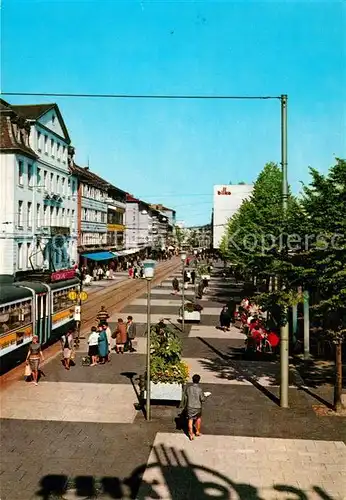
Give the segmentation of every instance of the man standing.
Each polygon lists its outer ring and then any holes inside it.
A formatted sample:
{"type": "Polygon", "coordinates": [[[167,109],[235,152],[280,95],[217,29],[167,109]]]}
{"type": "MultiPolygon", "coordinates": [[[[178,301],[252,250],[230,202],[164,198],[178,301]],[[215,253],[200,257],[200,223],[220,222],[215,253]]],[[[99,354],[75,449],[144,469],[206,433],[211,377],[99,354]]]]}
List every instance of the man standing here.
{"type": "Polygon", "coordinates": [[[188,429],[189,439],[192,440],[194,439],[194,431],[193,427],[195,426],[195,435],[200,436],[202,408],[202,404],[206,399],[206,395],[209,395],[209,393],[204,394],[201,386],[199,385],[201,377],[196,373],[192,378],[193,384],[187,387],[184,393],[183,402],[183,407],[185,407],[187,412],[188,424],[188,429]]]}
{"type": "Polygon", "coordinates": [[[128,316],[127,319],[127,340],[129,352],[134,352],[136,351],[133,347],[132,341],[135,339],[136,335],[136,326],[134,322],[133,323],[133,318],[132,316],[128,316]]]}
{"type": "Polygon", "coordinates": [[[101,308],[96,317],[100,325],[103,325],[109,318],[110,317],[108,313],[105,308],[105,306],[101,306],[101,308]]]}

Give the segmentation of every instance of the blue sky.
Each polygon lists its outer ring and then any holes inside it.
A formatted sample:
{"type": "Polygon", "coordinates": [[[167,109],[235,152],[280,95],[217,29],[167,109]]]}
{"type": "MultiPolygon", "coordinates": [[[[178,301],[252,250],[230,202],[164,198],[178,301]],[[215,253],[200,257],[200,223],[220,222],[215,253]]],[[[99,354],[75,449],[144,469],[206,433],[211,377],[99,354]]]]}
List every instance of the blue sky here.
{"type": "MultiPolygon", "coordinates": [[[[334,156],[346,157],[346,2],[245,1],[238,2],[170,1],[70,1],[2,0],[2,75],[1,88],[3,92],[63,92],[78,93],[280,95],[287,92],[289,99],[288,165],[290,182],[294,191],[299,190],[301,180],[308,181],[308,165],[324,171],[333,163],[334,156]]],[[[83,166],[89,160],[91,169],[116,185],[147,201],[163,203],[177,210],[178,219],[190,224],[206,223],[210,220],[213,184],[252,182],[267,161],[280,161],[280,101],[166,101],[74,99],[54,98],[60,107],[76,150],[76,161],[83,166]]],[[[52,102],[52,98],[5,97],[10,103],[52,102]]]]}

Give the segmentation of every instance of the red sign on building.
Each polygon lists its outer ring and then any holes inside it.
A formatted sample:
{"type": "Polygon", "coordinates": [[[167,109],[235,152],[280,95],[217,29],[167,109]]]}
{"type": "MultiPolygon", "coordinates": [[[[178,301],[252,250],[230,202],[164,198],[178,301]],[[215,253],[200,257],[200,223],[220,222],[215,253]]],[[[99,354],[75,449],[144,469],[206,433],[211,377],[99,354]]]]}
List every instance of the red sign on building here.
{"type": "Polygon", "coordinates": [[[228,188],[224,187],[223,186],[222,190],[220,190],[216,193],[219,195],[231,195],[231,192],[226,189],[228,188]]]}
{"type": "Polygon", "coordinates": [[[51,275],[51,281],[58,281],[67,280],[75,277],[76,272],[75,269],[67,269],[69,270],[64,270],[53,272],[51,275]]]}

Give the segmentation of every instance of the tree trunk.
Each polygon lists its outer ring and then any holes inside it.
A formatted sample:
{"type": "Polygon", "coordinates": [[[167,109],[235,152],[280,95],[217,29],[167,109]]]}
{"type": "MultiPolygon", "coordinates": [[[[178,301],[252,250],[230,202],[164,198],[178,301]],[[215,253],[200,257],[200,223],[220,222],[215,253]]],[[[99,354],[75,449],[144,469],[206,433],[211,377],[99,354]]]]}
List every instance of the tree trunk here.
{"type": "Polygon", "coordinates": [[[341,400],[342,394],[342,341],[338,340],[335,347],[335,375],[334,398],[334,407],[335,411],[340,411],[342,408],[342,398],[341,400]]]}

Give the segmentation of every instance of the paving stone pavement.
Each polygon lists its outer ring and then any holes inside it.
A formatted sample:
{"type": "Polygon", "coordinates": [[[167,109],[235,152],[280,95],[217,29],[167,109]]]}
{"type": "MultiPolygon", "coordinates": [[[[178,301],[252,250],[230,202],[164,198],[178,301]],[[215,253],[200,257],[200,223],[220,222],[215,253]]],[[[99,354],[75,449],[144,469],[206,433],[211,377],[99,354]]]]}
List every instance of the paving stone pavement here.
{"type": "MultiPolygon", "coordinates": [[[[1,394],[1,500],[71,499],[142,499],[205,500],[209,499],[250,500],[292,499],[346,500],[346,426],[344,417],[317,417],[312,408],[316,401],[314,396],[296,386],[297,374],[292,366],[289,395],[290,409],[279,408],[279,371],[277,362],[244,361],[239,355],[244,344],[244,337],[235,327],[226,333],[216,328],[222,302],[242,292],[233,281],[210,280],[209,295],[201,302],[204,307],[201,325],[186,325],[184,334],[176,319],[182,296],[171,296],[171,278],[152,290],[152,304],[153,320],[170,316],[183,340],[183,356],[189,365],[191,374],[196,370],[201,374],[203,390],[212,392],[203,409],[203,436],[190,442],[175,423],[179,410],[174,406],[153,406],[151,422],[146,422],[138,403],[138,377],[145,371],[146,327],[142,312],[146,302],[145,294],[110,319],[112,328],[117,318],[132,313],[137,324],[138,335],[136,353],[120,355],[112,354],[110,363],[90,368],[81,365],[87,349],[86,340],[82,342],[73,367],[68,371],[64,370],[59,356],[46,364],[44,376],[37,387],[23,381],[13,384],[1,394]]],[[[192,285],[186,294],[193,299],[194,291],[192,285]]]]}

